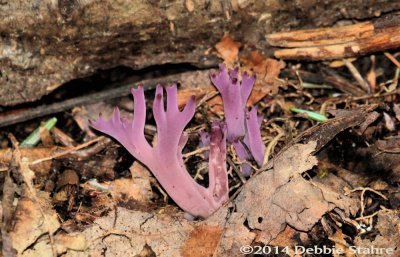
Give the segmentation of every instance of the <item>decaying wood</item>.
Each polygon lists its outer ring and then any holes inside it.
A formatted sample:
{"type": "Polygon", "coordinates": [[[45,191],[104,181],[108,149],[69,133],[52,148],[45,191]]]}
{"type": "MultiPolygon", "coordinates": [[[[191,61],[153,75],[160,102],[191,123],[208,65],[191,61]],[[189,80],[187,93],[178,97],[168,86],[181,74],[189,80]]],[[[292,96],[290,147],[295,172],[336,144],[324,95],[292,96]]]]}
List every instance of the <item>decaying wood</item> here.
{"type": "Polygon", "coordinates": [[[400,47],[400,15],[396,16],[389,16],[374,22],[365,22],[341,27],[294,31],[271,34],[267,36],[267,40],[271,45],[285,48],[274,51],[275,57],[285,59],[325,60],[341,58],[358,56],[366,54],[400,47]]]}
{"type": "Polygon", "coordinates": [[[90,94],[69,99],[56,103],[29,108],[23,108],[4,112],[0,112],[0,127],[3,127],[40,117],[64,111],[72,108],[76,106],[90,104],[131,94],[130,93],[130,89],[136,85],[141,85],[147,89],[152,89],[159,83],[165,84],[178,82],[187,84],[191,83],[193,87],[199,86],[197,83],[193,84],[194,81],[198,82],[197,77],[206,78],[208,77],[208,71],[196,71],[194,72],[186,72],[154,79],[148,79],[140,81],[136,81],[135,83],[129,83],[103,91],[90,94]]]}
{"type": "Polygon", "coordinates": [[[334,28],[325,28],[295,31],[275,33],[267,36],[267,39],[270,44],[274,46],[293,48],[298,47],[305,47],[337,44],[354,41],[355,40],[372,36],[374,33],[374,26],[369,22],[365,22],[361,23],[352,25],[334,28]]]}
{"type": "MultiPolygon", "coordinates": [[[[155,65],[184,63],[204,67],[212,66],[219,62],[214,46],[226,33],[241,44],[243,50],[262,50],[269,49],[265,36],[273,31],[311,27],[329,26],[340,20],[347,19],[367,19],[381,13],[389,13],[400,9],[399,1],[375,0],[356,0],[352,1],[328,0],[322,2],[313,0],[301,1],[262,1],[248,0],[244,1],[230,0],[213,1],[205,0],[167,1],[113,0],[75,0],[71,1],[37,0],[0,1],[0,105],[8,106],[37,100],[70,80],[91,75],[100,69],[108,69],[123,65],[135,69],[139,69],[155,65]]],[[[369,33],[367,25],[364,37],[369,33]]]]}

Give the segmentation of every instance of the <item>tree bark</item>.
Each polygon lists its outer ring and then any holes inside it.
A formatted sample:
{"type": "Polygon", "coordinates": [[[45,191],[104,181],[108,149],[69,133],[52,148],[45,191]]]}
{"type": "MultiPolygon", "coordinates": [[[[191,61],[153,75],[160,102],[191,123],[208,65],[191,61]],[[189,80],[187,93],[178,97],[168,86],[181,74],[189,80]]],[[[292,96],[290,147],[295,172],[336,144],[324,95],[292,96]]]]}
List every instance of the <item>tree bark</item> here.
{"type": "Polygon", "coordinates": [[[2,0],[0,5],[0,105],[4,106],[34,101],[51,92],[64,83],[76,78],[88,76],[100,69],[107,69],[122,65],[138,69],[150,66],[171,63],[187,63],[202,67],[214,65],[218,62],[217,54],[213,47],[225,34],[229,34],[232,38],[241,44],[244,51],[259,50],[268,55],[269,46],[264,36],[272,32],[293,29],[329,26],[340,20],[347,19],[364,19],[400,9],[400,3],[396,1],[372,0],[359,0],[353,1],[333,0],[321,1],[317,0],[289,1],[222,0],[218,1],[200,0],[171,1],[107,0],[16,0],[12,1],[2,0]]]}

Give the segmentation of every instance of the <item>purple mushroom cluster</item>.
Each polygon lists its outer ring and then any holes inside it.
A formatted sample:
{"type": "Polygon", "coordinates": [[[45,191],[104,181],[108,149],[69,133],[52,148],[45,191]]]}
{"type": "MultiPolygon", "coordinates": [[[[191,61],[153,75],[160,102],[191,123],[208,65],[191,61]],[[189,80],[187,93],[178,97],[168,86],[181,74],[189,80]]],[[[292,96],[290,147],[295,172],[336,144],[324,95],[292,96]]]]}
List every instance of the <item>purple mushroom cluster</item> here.
{"type": "MultiPolygon", "coordinates": [[[[240,81],[238,69],[228,70],[221,64],[219,72],[210,74],[211,80],[220,93],[224,104],[225,121],[213,121],[209,135],[204,132],[201,136],[204,145],[209,145],[208,161],[209,165],[209,186],[205,187],[197,183],[190,175],[186,169],[182,156],[182,151],[189,137],[183,130],[193,117],[195,112],[195,99],[191,96],[182,112],[178,109],[176,85],[166,86],[166,110],[164,106],[164,90],[161,85],[157,85],[153,106],[153,114],[157,128],[157,141],[153,147],[145,138],[144,131],[146,116],[146,107],[144,91],[141,86],[132,90],[134,101],[134,110],[133,121],[121,120],[118,108],[115,109],[111,119],[107,121],[100,117],[97,121],[92,123],[92,127],[115,138],[120,143],[139,161],[149,168],[161,185],[176,204],[189,214],[195,217],[207,218],[228,200],[228,178],[226,164],[226,141],[234,146],[238,156],[242,160],[254,160],[258,166],[262,165],[265,149],[264,145],[261,139],[260,128],[261,121],[254,106],[248,111],[245,105],[255,83],[255,76],[249,76],[245,73],[241,74],[240,81]]],[[[242,166],[246,176],[250,174],[252,168],[245,162],[242,166]]]]}
{"type": "MultiPolygon", "coordinates": [[[[225,117],[225,121],[227,125],[227,141],[233,145],[240,160],[255,160],[258,166],[261,167],[264,159],[265,147],[262,141],[260,130],[262,119],[262,117],[257,117],[257,111],[255,107],[251,107],[251,109],[247,111],[246,104],[254,85],[256,79],[255,75],[249,76],[244,71],[241,75],[241,82],[239,79],[239,73],[237,68],[233,70],[227,70],[225,65],[221,64],[219,72],[211,73],[210,76],[212,82],[221,94],[224,108],[225,117]]],[[[244,176],[249,176],[251,172],[251,166],[245,162],[242,166],[244,176]]]]}

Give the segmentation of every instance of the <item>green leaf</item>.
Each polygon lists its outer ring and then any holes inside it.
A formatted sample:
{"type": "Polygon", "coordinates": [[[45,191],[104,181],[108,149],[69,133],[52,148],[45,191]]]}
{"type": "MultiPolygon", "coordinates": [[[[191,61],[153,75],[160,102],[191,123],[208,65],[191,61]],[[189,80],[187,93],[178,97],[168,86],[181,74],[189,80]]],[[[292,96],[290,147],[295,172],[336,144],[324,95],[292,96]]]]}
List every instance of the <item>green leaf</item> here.
{"type": "Polygon", "coordinates": [[[295,113],[303,114],[305,113],[310,120],[314,120],[320,122],[324,122],[328,120],[329,119],[325,116],[319,113],[314,112],[302,109],[292,107],[290,110],[295,113]]]}
{"type": "Polygon", "coordinates": [[[46,121],[44,125],[39,127],[32,132],[21,144],[20,146],[23,147],[33,147],[37,145],[39,143],[40,139],[40,128],[42,127],[50,131],[55,125],[57,122],[57,118],[54,117],[46,121]]]}

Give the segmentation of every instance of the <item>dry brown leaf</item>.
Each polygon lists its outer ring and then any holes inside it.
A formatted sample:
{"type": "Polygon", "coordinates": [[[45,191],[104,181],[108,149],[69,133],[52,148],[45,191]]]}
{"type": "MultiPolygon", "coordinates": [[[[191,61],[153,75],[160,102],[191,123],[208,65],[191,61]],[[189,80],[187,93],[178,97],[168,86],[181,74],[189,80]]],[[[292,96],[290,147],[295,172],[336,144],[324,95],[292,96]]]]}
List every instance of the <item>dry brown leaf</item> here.
{"type": "MultiPolygon", "coordinates": [[[[55,244],[56,252],[60,255],[64,253],[68,250],[71,252],[80,251],[84,251],[87,247],[87,242],[82,234],[78,233],[68,234],[64,234],[60,233],[55,236],[55,244]]],[[[21,256],[24,257],[38,257],[36,256],[45,257],[54,257],[51,244],[48,238],[41,238],[31,247],[24,252],[21,256]]]]}
{"type": "Polygon", "coordinates": [[[185,0],[185,6],[188,11],[191,12],[194,10],[194,4],[193,0],[185,0]]]}
{"type": "Polygon", "coordinates": [[[360,158],[351,162],[347,164],[352,166],[354,171],[361,173],[370,171],[371,167],[375,167],[379,169],[382,174],[385,174],[385,178],[393,183],[400,182],[400,160],[399,155],[400,143],[400,139],[395,137],[394,137],[383,140],[377,140],[374,144],[367,147],[358,147],[354,153],[360,158]]]}
{"type": "Polygon", "coordinates": [[[376,119],[380,117],[380,114],[377,112],[372,112],[368,114],[367,113],[365,121],[358,126],[355,130],[359,135],[362,135],[366,130],[376,119]]]}
{"type": "Polygon", "coordinates": [[[236,213],[232,213],[228,222],[225,226],[224,232],[220,242],[220,244],[215,256],[240,256],[240,247],[244,245],[250,245],[253,241],[256,236],[256,232],[251,232],[248,227],[244,225],[246,221],[245,216],[241,213],[236,213]]]}
{"type": "Polygon", "coordinates": [[[38,192],[36,198],[40,202],[35,202],[34,200],[28,197],[21,197],[18,202],[15,215],[15,225],[10,234],[12,241],[13,248],[20,254],[30,246],[41,236],[48,233],[54,233],[60,226],[56,212],[52,209],[50,197],[47,193],[42,192],[38,192]]]}
{"type": "Polygon", "coordinates": [[[336,186],[341,185],[335,176],[328,180],[304,179],[302,174],[317,164],[317,159],[312,155],[316,150],[320,150],[325,144],[339,132],[347,128],[362,123],[364,112],[361,119],[357,119],[350,115],[327,122],[307,131],[294,140],[284,151],[277,156],[274,162],[274,168],[261,173],[247,181],[236,199],[232,202],[222,207],[213,215],[204,221],[189,221],[183,218],[183,213],[176,208],[169,206],[152,213],[127,210],[123,208],[119,208],[105,216],[94,221],[94,225],[83,232],[87,241],[92,242],[87,249],[78,255],[74,252],[68,251],[66,256],[93,256],[114,255],[133,256],[138,255],[144,252],[149,252],[158,256],[180,256],[187,253],[189,248],[206,256],[213,252],[215,256],[241,256],[240,251],[241,246],[259,242],[270,244],[271,240],[285,234],[285,228],[290,227],[294,230],[309,231],[321,218],[325,213],[334,209],[346,215],[354,214],[359,206],[356,201],[343,195],[336,186]],[[207,236],[218,242],[212,245],[209,239],[204,237],[207,231],[207,236]],[[310,142],[306,144],[295,144],[301,142],[310,142]],[[196,242],[203,241],[202,245],[196,242]]]}
{"type": "Polygon", "coordinates": [[[383,115],[386,129],[388,129],[390,131],[395,131],[396,129],[396,127],[394,121],[390,116],[388,113],[384,112],[383,111],[383,115]]]}
{"type": "MultiPolygon", "coordinates": [[[[109,256],[135,256],[140,254],[146,245],[158,256],[181,256],[181,248],[190,237],[191,232],[196,228],[190,222],[184,219],[182,215],[160,214],[147,213],[138,211],[132,211],[122,208],[118,208],[115,216],[115,212],[111,212],[108,216],[96,220],[95,224],[84,232],[86,239],[92,241],[87,251],[82,253],[81,257],[90,254],[93,256],[98,256],[102,253],[109,256]]],[[[221,233],[215,225],[215,233],[221,233]]],[[[66,256],[73,256],[70,251],[66,256]]]]}
{"type": "Polygon", "coordinates": [[[203,224],[195,227],[190,233],[188,237],[189,239],[186,241],[181,250],[182,257],[203,257],[212,256],[216,249],[223,231],[222,230],[221,226],[213,226],[203,224]]]}
{"type": "Polygon", "coordinates": [[[83,254],[89,254],[96,256],[100,254],[134,256],[140,254],[146,246],[157,256],[190,256],[190,248],[200,256],[209,256],[213,253],[217,256],[240,256],[240,246],[252,243],[256,235],[250,229],[257,231],[257,241],[267,244],[285,230],[288,225],[295,230],[306,231],[310,230],[325,213],[335,208],[339,208],[349,215],[354,212],[357,205],[352,199],[342,196],[332,188],[319,182],[311,182],[304,179],[300,174],[310,169],[318,162],[312,154],[317,144],[312,142],[305,145],[295,145],[281,154],[275,162],[275,168],[259,174],[247,182],[234,203],[236,207],[227,220],[228,206],[223,207],[207,220],[199,222],[188,221],[183,218],[182,212],[178,212],[173,208],[165,208],[163,212],[149,213],[118,208],[116,212],[110,212],[108,216],[96,220],[94,226],[83,232],[87,240],[93,242],[83,254]]]}
{"type": "Polygon", "coordinates": [[[35,257],[39,256],[44,257],[54,257],[52,250],[52,247],[49,241],[44,239],[41,239],[30,248],[28,249],[22,254],[19,256],[26,257],[35,257]]]}
{"type": "Polygon", "coordinates": [[[334,244],[334,245],[337,250],[338,248],[338,251],[334,251],[333,254],[334,257],[340,257],[344,255],[340,254],[339,256],[339,252],[340,252],[344,253],[346,257],[353,257],[355,256],[354,252],[353,252],[349,249],[349,245],[347,243],[345,239],[348,238],[341,230],[337,230],[333,235],[328,238],[335,243],[334,244]]]}
{"type": "Polygon", "coordinates": [[[239,49],[240,45],[239,43],[234,41],[229,35],[224,35],[220,42],[218,42],[215,46],[219,54],[228,66],[229,67],[233,66],[238,57],[239,49]]]}
{"type": "Polygon", "coordinates": [[[264,79],[265,81],[270,83],[279,76],[281,70],[285,67],[285,63],[283,61],[265,57],[264,55],[256,51],[253,51],[250,55],[242,58],[242,61],[247,68],[253,70],[259,77],[264,79]]]}
{"type": "Polygon", "coordinates": [[[273,95],[277,94],[279,90],[279,84],[277,79],[281,71],[285,66],[285,63],[281,60],[279,61],[275,59],[268,58],[256,51],[253,51],[250,55],[242,58],[242,62],[243,62],[247,71],[253,70],[257,74],[257,79],[249,101],[252,105],[257,102],[270,92],[273,95]]]}
{"type": "MultiPolygon", "coordinates": [[[[60,226],[56,212],[52,208],[49,194],[41,191],[37,192],[33,184],[33,180],[35,176],[34,172],[29,167],[29,160],[26,156],[22,158],[18,143],[13,135],[9,136],[14,148],[13,154],[13,175],[17,177],[21,184],[22,192],[15,210],[13,223],[14,223],[13,227],[8,231],[8,236],[11,241],[12,248],[16,250],[18,256],[20,255],[43,235],[47,234],[51,242],[53,242],[53,235],[60,226]]],[[[55,249],[52,245],[52,254],[55,255],[55,249]]]]}
{"type": "MultiPolygon", "coordinates": [[[[2,246],[2,254],[5,256],[15,256],[16,252],[13,248],[12,244],[12,240],[8,232],[14,227],[15,210],[16,208],[14,204],[15,195],[17,188],[17,184],[14,180],[14,175],[16,170],[18,166],[17,162],[17,158],[14,157],[12,160],[4,179],[3,184],[1,203],[1,216],[2,220],[1,227],[2,238],[1,236],[2,246]]],[[[18,151],[14,151],[16,155],[18,151]]]]}
{"type": "MultiPolygon", "coordinates": [[[[195,96],[196,97],[196,101],[198,101],[204,96],[207,94],[211,94],[212,92],[216,92],[216,88],[210,85],[206,85],[208,86],[203,86],[195,88],[188,88],[184,87],[178,91],[178,106],[181,108],[185,106],[188,100],[191,96],[195,96]]],[[[204,78],[207,79],[209,78],[204,78]]]]}
{"type": "Polygon", "coordinates": [[[101,183],[108,188],[111,194],[113,199],[117,202],[129,203],[127,202],[132,201],[138,202],[144,204],[148,204],[154,196],[151,187],[150,178],[150,174],[148,170],[143,166],[137,162],[135,162],[130,169],[133,178],[125,178],[117,179],[113,181],[101,183]]]}
{"type": "Polygon", "coordinates": [[[41,126],[40,128],[39,126],[40,138],[41,142],[43,146],[48,147],[54,146],[55,145],[54,142],[53,138],[52,138],[49,130],[41,126]]]}
{"type": "Polygon", "coordinates": [[[400,121],[400,104],[394,104],[393,106],[393,110],[395,114],[396,119],[399,121],[400,121]]]}
{"type": "Polygon", "coordinates": [[[211,217],[204,221],[197,222],[184,219],[181,212],[177,213],[175,208],[167,208],[165,212],[149,213],[129,210],[122,208],[117,208],[116,212],[110,212],[108,216],[97,219],[92,226],[83,232],[87,240],[92,242],[85,251],[81,252],[72,251],[68,251],[65,256],[139,256],[144,251],[154,253],[156,257],[185,256],[207,257],[212,256],[240,256],[239,247],[244,244],[250,244],[254,238],[254,233],[249,232],[247,228],[243,226],[244,218],[234,213],[232,217],[234,217],[226,227],[226,218],[228,211],[227,207],[222,207],[211,217]]]}
{"type": "Polygon", "coordinates": [[[311,182],[304,179],[300,174],[312,168],[317,162],[316,158],[310,154],[315,150],[316,143],[312,141],[305,145],[295,145],[280,155],[274,163],[274,169],[260,174],[246,184],[236,200],[236,211],[245,214],[250,228],[260,230],[259,239],[263,243],[267,244],[289,225],[295,229],[302,231],[309,231],[319,219],[327,212],[337,207],[344,210],[348,214],[353,213],[356,203],[350,198],[341,196],[339,193],[321,184],[311,182]]]}
{"type": "MultiPolygon", "coordinates": [[[[50,156],[56,153],[57,151],[62,150],[62,148],[56,147],[38,147],[34,148],[22,148],[20,149],[22,157],[26,157],[31,161],[42,158],[45,156],[50,156]]],[[[36,179],[40,179],[47,176],[50,170],[51,165],[51,161],[45,161],[38,164],[32,165],[30,167],[35,173],[36,179]]],[[[12,157],[12,148],[6,149],[0,149],[0,169],[3,167],[8,167],[12,157]]],[[[40,181],[36,182],[37,183],[40,181]]]]}
{"type": "MultiPolygon", "coordinates": [[[[298,243],[296,242],[295,237],[299,237],[301,233],[302,234],[306,235],[306,233],[303,233],[294,229],[289,226],[286,226],[284,230],[278,234],[276,238],[273,239],[270,243],[270,245],[275,246],[284,247],[282,248],[288,247],[288,253],[292,252],[293,253],[295,249],[295,247],[298,243]]],[[[257,239],[256,237],[256,241],[260,241],[257,239]]]]}
{"type": "Polygon", "coordinates": [[[66,234],[60,233],[55,236],[55,241],[58,253],[63,253],[67,251],[68,249],[78,251],[82,251],[86,249],[88,245],[88,243],[85,239],[84,235],[80,233],[76,233],[66,234]]]}

